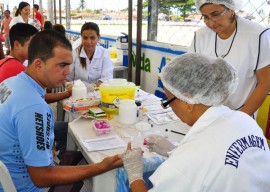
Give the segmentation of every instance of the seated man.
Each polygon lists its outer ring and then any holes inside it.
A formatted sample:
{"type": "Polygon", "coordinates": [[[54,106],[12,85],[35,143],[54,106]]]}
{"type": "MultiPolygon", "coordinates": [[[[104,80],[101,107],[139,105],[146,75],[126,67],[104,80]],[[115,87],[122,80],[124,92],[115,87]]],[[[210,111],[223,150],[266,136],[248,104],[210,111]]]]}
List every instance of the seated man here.
{"type": "Polygon", "coordinates": [[[108,157],[99,163],[95,164],[80,166],[53,166],[52,148],[54,140],[54,117],[53,112],[49,105],[44,101],[45,87],[53,88],[61,86],[65,81],[70,71],[69,66],[73,62],[71,44],[65,37],[57,32],[50,30],[44,30],[33,37],[30,43],[28,53],[29,64],[26,70],[18,75],[7,79],[0,84],[1,99],[0,110],[0,160],[7,166],[15,185],[17,191],[42,191],[43,187],[69,184],[103,173],[106,171],[113,169],[122,165],[122,161],[119,155],[108,157]]]}
{"type": "MultiPolygon", "coordinates": [[[[17,75],[26,69],[26,68],[23,64],[24,61],[28,59],[28,47],[30,42],[32,38],[38,31],[36,28],[31,25],[23,23],[18,23],[13,25],[10,31],[10,38],[11,48],[10,55],[0,61],[0,83],[6,79],[17,75]]],[[[68,127],[66,122],[56,122],[55,129],[55,133],[56,137],[55,138],[57,142],[56,150],[61,150],[59,151],[64,152],[66,147],[66,141],[67,131],[68,127]]],[[[66,98],[70,97],[72,93],[72,89],[70,88],[63,92],[53,93],[49,93],[45,94],[45,100],[47,103],[51,103],[59,101],[66,98]]]]}

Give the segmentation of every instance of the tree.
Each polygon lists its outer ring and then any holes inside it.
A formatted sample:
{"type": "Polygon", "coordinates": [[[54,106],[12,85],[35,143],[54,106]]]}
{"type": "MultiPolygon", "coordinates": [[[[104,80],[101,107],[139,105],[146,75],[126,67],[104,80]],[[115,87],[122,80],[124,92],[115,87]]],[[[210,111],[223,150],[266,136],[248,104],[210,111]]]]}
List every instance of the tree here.
{"type": "MultiPolygon", "coordinates": [[[[176,9],[180,11],[182,17],[185,18],[190,14],[194,13],[196,11],[194,2],[192,1],[194,0],[157,0],[158,2],[159,9],[159,13],[163,13],[168,15],[171,14],[171,8],[176,9]]],[[[143,5],[145,7],[147,7],[149,3],[149,0],[146,0],[143,5]]]]}
{"type": "Polygon", "coordinates": [[[85,0],[80,0],[78,9],[84,10],[86,6],[85,5],[85,0]]]}

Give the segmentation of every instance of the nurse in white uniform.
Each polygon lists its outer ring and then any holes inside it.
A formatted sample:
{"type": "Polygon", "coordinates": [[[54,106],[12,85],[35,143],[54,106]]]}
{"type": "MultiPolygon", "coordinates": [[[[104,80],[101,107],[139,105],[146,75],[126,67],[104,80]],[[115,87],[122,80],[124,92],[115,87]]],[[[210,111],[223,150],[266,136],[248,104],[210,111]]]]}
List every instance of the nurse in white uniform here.
{"type": "Polygon", "coordinates": [[[81,31],[81,45],[76,48],[73,52],[73,58],[74,60],[72,65],[70,65],[70,74],[67,79],[71,81],[79,79],[90,84],[95,84],[95,86],[99,86],[103,82],[105,82],[113,78],[113,66],[110,58],[110,54],[108,50],[99,45],[98,43],[100,39],[100,32],[99,28],[97,24],[92,22],[87,22],[82,26],[81,31]]]}
{"type": "Polygon", "coordinates": [[[201,192],[205,191],[210,192],[257,191],[264,192],[268,192],[270,188],[270,154],[266,139],[261,129],[251,117],[244,112],[232,110],[222,104],[226,102],[229,97],[236,89],[238,80],[236,69],[222,58],[216,59],[211,59],[200,54],[192,53],[188,53],[177,57],[166,65],[162,71],[160,76],[164,86],[166,95],[168,99],[162,103],[163,107],[170,106],[175,113],[182,121],[191,126],[190,130],[180,143],[177,148],[164,138],[160,136],[150,136],[148,146],[150,150],[169,157],[153,174],[150,178],[154,188],[147,189],[143,179],[143,169],[142,152],[140,148],[133,149],[129,146],[128,150],[123,155],[123,161],[128,177],[132,192],[143,192],[148,190],[158,192],[201,192]]]}
{"type": "Polygon", "coordinates": [[[189,50],[189,52],[194,52],[199,53],[216,58],[221,57],[232,64],[238,71],[239,79],[239,83],[235,93],[233,94],[225,105],[235,110],[240,110],[250,115],[254,114],[256,112],[263,102],[270,90],[270,56],[269,52],[270,48],[270,30],[263,26],[250,20],[239,17],[236,15],[235,10],[241,9],[241,0],[195,0],[197,10],[201,12],[206,27],[202,28],[195,32],[194,38],[189,50]]]}

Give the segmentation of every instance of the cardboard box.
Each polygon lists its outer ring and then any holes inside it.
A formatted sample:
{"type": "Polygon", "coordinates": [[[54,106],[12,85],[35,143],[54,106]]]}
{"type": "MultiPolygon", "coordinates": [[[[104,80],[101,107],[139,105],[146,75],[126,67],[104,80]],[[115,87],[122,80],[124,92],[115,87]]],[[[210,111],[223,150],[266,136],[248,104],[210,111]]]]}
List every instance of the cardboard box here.
{"type": "Polygon", "coordinates": [[[84,111],[94,107],[97,107],[99,105],[100,101],[101,100],[98,100],[94,97],[90,97],[92,98],[89,98],[73,101],[69,99],[67,99],[63,100],[63,104],[64,108],[65,109],[72,112],[84,111]]]}

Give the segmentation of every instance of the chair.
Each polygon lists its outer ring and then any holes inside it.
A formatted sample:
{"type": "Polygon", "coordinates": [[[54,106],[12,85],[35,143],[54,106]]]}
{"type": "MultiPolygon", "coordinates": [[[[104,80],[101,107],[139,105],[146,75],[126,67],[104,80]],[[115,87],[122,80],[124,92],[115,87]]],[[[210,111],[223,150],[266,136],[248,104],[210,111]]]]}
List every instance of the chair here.
{"type": "Polygon", "coordinates": [[[5,165],[1,160],[0,163],[0,182],[2,186],[4,191],[7,192],[16,192],[16,189],[10,175],[8,170],[5,165]]]}

